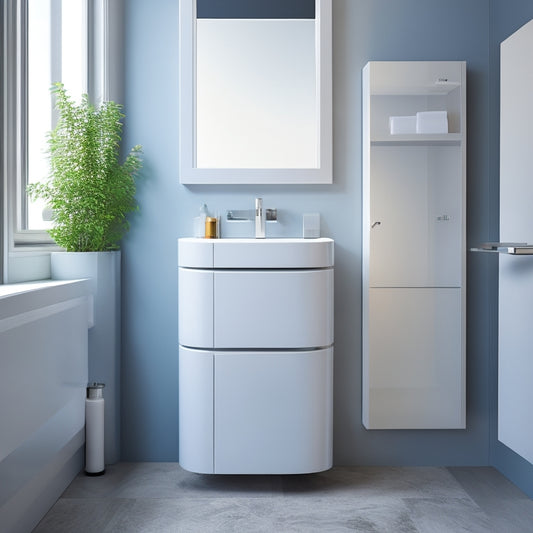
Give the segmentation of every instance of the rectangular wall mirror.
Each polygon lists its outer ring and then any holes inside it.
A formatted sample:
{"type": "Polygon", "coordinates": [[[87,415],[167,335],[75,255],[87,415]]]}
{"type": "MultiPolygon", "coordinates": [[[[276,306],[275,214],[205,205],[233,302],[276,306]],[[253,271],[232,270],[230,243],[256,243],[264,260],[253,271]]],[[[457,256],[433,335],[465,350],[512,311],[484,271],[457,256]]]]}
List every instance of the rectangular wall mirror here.
{"type": "Polygon", "coordinates": [[[331,0],[207,0],[180,0],[180,182],[184,184],[226,184],[249,183],[267,184],[332,183],[331,0]]]}

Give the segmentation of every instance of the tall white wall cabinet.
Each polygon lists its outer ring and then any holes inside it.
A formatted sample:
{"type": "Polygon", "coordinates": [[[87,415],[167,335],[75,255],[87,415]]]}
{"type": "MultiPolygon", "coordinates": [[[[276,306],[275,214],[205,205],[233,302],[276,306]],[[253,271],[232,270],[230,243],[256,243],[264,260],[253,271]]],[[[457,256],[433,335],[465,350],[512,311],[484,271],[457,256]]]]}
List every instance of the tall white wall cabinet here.
{"type": "Polygon", "coordinates": [[[466,64],[462,62],[370,62],[363,69],[363,422],[366,429],[426,429],[465,428],[465,309],[466,245],[465,222],[466,164],[466,64]]]}

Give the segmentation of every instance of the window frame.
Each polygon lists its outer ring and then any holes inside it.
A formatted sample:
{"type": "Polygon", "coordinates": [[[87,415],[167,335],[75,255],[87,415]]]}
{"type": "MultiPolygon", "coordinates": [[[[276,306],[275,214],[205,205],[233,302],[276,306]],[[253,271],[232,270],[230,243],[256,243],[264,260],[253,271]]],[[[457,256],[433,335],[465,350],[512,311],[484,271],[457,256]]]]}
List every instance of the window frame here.
{"type": "MultiPolygon", "coordinates": [[[[0,150],[0,162],[1,174],[0,193],[2,228],[0,235],[0,283],[47,278],[49,274],[43,266],[42,255],[61,250],[45,230],[23,229],[27,211],[27,198],[25,193],[27,181],[27,40],[28,20],[27,16],[28,0],[11,0],[2,3],[0,15],[0,29],[3,48],[0,59],[1,68],[0,73],[0,115],[2,119],[0,150]],[[27,261],[29,266],[20,267],[21,263],[27,261]],[[22,279],[15,270],[22,272],[22,279]]],[[[85,0],[86,32],[87,92],[94,103],[109,100],[123,102],[123,34],[124,0],[85,0]]],[[[59,5],[62,0],[51,0],[59,5]]]]}
{"type": "MultiPolygon", "coordinates": [[[[37,230],[25,228],[28,214],[28,199],[25,191],[28,181],[28,34],[28,0],[15,0],[17,13],[14,21],[16,48],[17,54],[8,56],[7,60],[15,63],[12,68],[17,73],[13,79],[16,86],[9,87],[12,96],[11,100],[16,110],[16,122],[10,125],[16,133],[14,137],[16,144],[16,159],[14,173],[8,176],[15,176],[15,184],[11,186],[11,195],[8,199],[11,209],[11,249],[20,251],[25,247],[35,248],[36,246],[55,247],[55,243],[46,230],[37,230]]],[[[52,16],[51,23],[51,47],[52,61],[51,65],[52,79],[60,79],[60,69],[61,29],[61,2],[69,0],[50,0],[52,16]]],[[[93,3],[84,0],[86,41],[88,41],[88,32],[89,10],[93,3]]],[[[88,42],[86,42],[85,51],[85,60],[87,67],[84,76],[87,80],[89,73],[88,42]]]]}

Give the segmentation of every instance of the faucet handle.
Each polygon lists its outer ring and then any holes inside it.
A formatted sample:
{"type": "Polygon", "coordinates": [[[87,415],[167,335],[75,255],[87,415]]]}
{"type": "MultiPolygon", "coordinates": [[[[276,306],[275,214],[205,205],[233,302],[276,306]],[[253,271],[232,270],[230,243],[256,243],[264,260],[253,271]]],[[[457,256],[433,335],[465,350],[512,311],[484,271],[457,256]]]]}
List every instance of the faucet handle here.
{"type": "Polygon", "coordinates": [[[265,209],[266,216],[266,220],[269,221],[277,221],[277,209],[275,208],[269,208],[265,209]]]}

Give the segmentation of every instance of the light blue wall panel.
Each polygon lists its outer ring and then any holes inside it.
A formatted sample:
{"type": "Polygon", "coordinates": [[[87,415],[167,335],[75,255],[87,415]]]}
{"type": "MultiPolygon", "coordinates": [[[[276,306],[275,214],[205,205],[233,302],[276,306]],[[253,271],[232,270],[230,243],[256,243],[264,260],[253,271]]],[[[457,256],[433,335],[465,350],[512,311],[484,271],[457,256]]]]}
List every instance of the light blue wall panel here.
{"type": "MultiPolygon", "coordinates": [[[[485,296],[491,273],[483,262],[470,259],[469,266],[467,429],[456,431],[366,431],[361,424],[361,71],[368,60],[466,60],[468,64],[468,236],[471,243],[490,239],[488,180],[489,72],[489,12],[487,0],[333,0],[334,185],[324,186],[183,186],[178,183],[178,2],[174,0],[129,0],[126,15],[126,118],[125,137],[126,145],[143,144],[145,165],[138,193],[141,210],[132,220],[132,228],[123,245],[122,459],[172,461],[178,458],[177,429],[178,375],[176,238],[192,234],[192,220],[203,201],[213,210],[222,213],[227,209],[251,209],[256,196],[263,196],[266,207],[278,207],[280,223],[266,226],[271,235],[300,236],[302,213],[318,211],[322,214],[322,235],[335,238],[335,400],[334,459],[336,464],[398,464],[467,465],[488,464],[488,343],[485,325],[491,321],[485,296]]],[[[241,225],[230,233],[251,236],[252,225],[241,225]]],[[[226,223],[221,230],[227,234],[230,229],[226,223]]]]}

